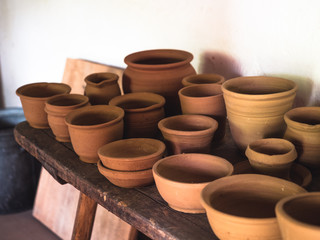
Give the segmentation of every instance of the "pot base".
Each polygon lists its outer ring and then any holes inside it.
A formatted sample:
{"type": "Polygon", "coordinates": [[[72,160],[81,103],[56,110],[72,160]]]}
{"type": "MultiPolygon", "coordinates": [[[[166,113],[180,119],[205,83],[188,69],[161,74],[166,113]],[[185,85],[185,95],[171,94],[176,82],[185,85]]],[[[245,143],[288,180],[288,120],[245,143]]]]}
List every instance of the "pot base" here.
{"type": "Polygon", "coordinates": [[[83,157],[80,156],[79,159],[84,162],[87,163],[97,163],[99,160],[98,156],[97,158],[83,157]]]}
{"type": "Polygon", "coordinates": [[[170,204],[168,204],[170,208],[171,208],[177,211],[187,213],[197,214],[200,213],[205,213],[205,209],[189,209],[177,207],[170,204]]]}

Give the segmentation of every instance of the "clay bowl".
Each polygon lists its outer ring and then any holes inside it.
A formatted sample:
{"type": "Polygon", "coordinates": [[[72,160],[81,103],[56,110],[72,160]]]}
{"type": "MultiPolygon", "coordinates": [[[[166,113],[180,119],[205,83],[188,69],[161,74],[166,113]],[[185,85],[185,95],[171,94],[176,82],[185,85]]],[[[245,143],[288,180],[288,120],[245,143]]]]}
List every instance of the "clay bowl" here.
{"type": "Polygon", "coordinates": [[[210,153],[210,147],[214,134],[218,127],[218,122],[210,117],[201,115],[189,115],[178,115],[162,119],[158,124],[158,126],[161,131],[166,143],[168,152],[169,154],[192,153],[210,153]]]}
{"type": "Polygon", "coordinates": [[[293,196],[287,197],[278,202],[276,206],[276,214],[280,228],[283,240],[288,240],[315,239],[320,239],[320,218],[319,220],[320,212],[320,192],[314,192],[310,193],[306,193],[293,196]]]}
{"type": "Polygon", "coordinates": [[[101,161],[98,161],[98,164],[97,164],[99,172],[104,176],[113,184],[119,187],[126,188],[132,188],[145,186],[150,185],[154,182],[151,169],[142,170],[138,171],[122,171],[114,170],[107,168],[103,165],[101,161]]]}
{"type": "Polygon", "coordinates": [[[158,191],[164,200],[168,203],[170,207],[178,211],[189,213],[204,213],[205,211],[200,202],[200,192],[208,183],[216,179],[226,176],[231,175],[233,171],[233,165],[224,159],[216,156],[205,154],[189,153],[187,154],[180,154],[167,157],[154,164],[153,169],[153,174],[158,191]]]}
{"type": "Polygon", "coordinates": [[[129,139],[125,139],[112,142],[105,145],[98,149],[98,154],[100,159],[105,167],[116,170],[127,171],[136,171],[141,170],[148,169],[152,168],[153,164],[163,157],[165,150],[165,144],[159,140],[147,138],[133,138],[129,139]]]}
{"type": "Polygon", "coordinates": [[[213,231],[219,239],[247,239],[258,240],[281,239],[280,231],[275,214],[275,206],[278,201],[285,197],[306,192],[303,188],[293,183],[286,180],[270,176],[255,174],[242,174],[225,177],[216,180],[208,184],[203,190],[201,194],[201,202],[206,211],[209,222],[213,231]]]}
{"type": "Polygon", "coordinates": [[[47,114],[44,109],[45,109],[45,102],[51,97],[55,95],[62,94],[70,93],[71,89],[69,85],[62,83],[51,83],[42,82],[38,83],[35,83],[24,85],[20,87],[16,90],[16,93],[20,98],[25,117],[27,121],[31,127],[42,129],[49,128],[48,120],[47,118],[47,114]]]}
{"type": "Polygon", "coordinates": [[[225,79],[222,75],[211,73],[208,73],[204,74],[197,74],[189,75],[183,78],[182,80],[182,84],[184,87],[192,85],[209,84],[222,84],[225,80],[225,79]]]}

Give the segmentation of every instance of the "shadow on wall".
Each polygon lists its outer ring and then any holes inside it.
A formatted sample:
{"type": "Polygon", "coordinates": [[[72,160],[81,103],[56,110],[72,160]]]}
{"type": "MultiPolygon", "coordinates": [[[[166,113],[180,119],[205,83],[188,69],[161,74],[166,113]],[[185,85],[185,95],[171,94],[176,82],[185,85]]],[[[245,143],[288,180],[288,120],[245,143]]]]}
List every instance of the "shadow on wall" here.
{"type": "Polygon", "coordinates": [[[1,61],[0,64],[0,109],[3,109],[4,107],[4,102],[3,93],[2,78],[1,65],[1,61]]]}

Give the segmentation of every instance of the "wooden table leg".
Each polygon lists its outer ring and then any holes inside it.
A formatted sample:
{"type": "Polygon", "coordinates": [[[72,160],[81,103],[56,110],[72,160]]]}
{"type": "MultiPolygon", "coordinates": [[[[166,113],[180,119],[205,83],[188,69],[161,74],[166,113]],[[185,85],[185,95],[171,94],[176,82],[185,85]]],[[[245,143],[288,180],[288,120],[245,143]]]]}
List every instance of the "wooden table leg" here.
{"type": "Polygon", "coordinates": [[[72,239],[73,240],[88,240],[90,239],[96,212],[97,204],[96,202],[84,194],[80,193],[79,201],[78,203],[75,221],[73,230],[72,239]]]}

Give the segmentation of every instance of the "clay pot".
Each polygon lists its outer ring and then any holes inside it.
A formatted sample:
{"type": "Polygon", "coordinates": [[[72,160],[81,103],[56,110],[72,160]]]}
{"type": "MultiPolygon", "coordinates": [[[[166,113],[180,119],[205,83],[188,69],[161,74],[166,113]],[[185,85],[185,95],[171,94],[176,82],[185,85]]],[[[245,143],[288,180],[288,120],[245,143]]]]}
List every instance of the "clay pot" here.
{"type": "Polygon", "coordinates": [[[145,138],[132,138],[130,139],[125,139],[112,142],[105,145],[101,147],[98,151],[98,155],[104,166],[114,170],[129,171],[136,171],[140,170],[151,169],[154,163],[163,157],[165,151],[165,147],[164,143],[160,141],[155,139],[145,138]]]}
{"type": "Polygon", "coordinates": [[[113,97],[121,95],[121,91],[118,82],[119,77],[117,74],[106,72],[101,72],[99,73],[94,73],[87,76],[84,80],[86,84],[85,89],[85,95],[89,97],[90,103],[93,105],[104,104],[108,104],[109,100],[111,100],[113,97]]]}
{"type": "Polygon", "coordinates": [[[128,138],[142,137],[143,138],[154,138],[158,136],[159,132],[157,125],[160,120],[165,117],[164,107],[165,101],[164,97],[157,94],[144,92],[138,93],[130,93],[115,97],[108,104],[116,106],[123,108],[125,112],[124,123],[124,129],[125,137],[128,138]]]}
{"type": "Polygon", "coordinates": [[[298,162],[310,168],[320,168],[320,107],[298,107],[300,108],[295,108],[289,111],[285,114],[284,119],[287,125],[287,128],[285,132],[284,138],[292,142],[295,146],[298,153],[298,162]]]}
{"type": "Polygon", "coordinates": [[[45,110],[48,115],[48,122],[51,129],[57,141],[66,142],[70,142],[70,138],[68,128],[65,122],[65,118],[68,113],[78,108],[86,106],[90,104],[88,97],[78,94],[63,94],[61,95],[53,96],[46,101],[45,106],[45,110]]]}
{"type": "Polygon", "coordinates": [[[196,114],[205,115],[214,118],[218,123],[218,128],[216,132],[214,137],[214,141],[219,141],[223,139],[225,135],[226,121],[226,111],[221,85],[217,84],[203,84],[199,85],[191,85],[183,88],[178,92],[180,100],[182,112],[184,114],[196,114]]]}
{"type": "Polygon", "coordinates": [[[187,76],[182,79],[182,83],[184,87],[197,84],[197,85],[202,84],[222,84],[225,80],[225,79],[222,75],[210,73],[205,73],[207,74],[195,74],[187,76]]]}
{"type": "Polygon", "coordinates": [[[45,109],[45,103],[49,97],[55,96],[54,95],[70,93],[71,89],[69,85],[62,83],[51,83],[41,82],[39,83],[35,83],[24,85],[20,87],[16,90],[16,93],[20,98],[25,117],[27,121],[31,127],[42,129],[49,128],[48,120],[47,118],[47,114],[44,109],[45,109]]]}
{"type": "Polygon", "coordinates": [[[277,218],[280,228],[283,240],[302,240],[300,239],[316,240],[320,239],[320,223],[319,219],[320,213],[320,192],[314,192],[310,193],[306,193],[300,194],[293,196],[287,197],[278,202],[275,209],[277,218]]]}
{"type": "Polygon", "coordinates": [[[188,154],[180,154],[167,157],[154,164],[153,169],[153,174],[158,191],[164,200],[168,203],[170,207],[178,211],[189,213],[204,213],[205,211],[200,202],[200,194],[202,190],[209,182],[222,177],[231,175],[233,171],[233,165],[224,159],[216,156],[205,154],[196,154],[190,153],[188,154]]]}
{"type": "Polygon", "coordinates": [[[167,149],[169,154],[192,153],[209,153],[212,140],[215,132],[218,127],[218,122],[215,120],[209,117],[201,115],[178,115],[176,116],[168,117],[161,120],[158,124],[158,126],[161,131],[166,143],[167,149]]]}
{"type": "Polygon", "coordinates": [[[138,171],[122,171],[114,170],[107,168],[103,165],[101,161],[99,161],[97,165],[98,165],[98,169],[100,173],[106,177],[111,183],[117,186],[125,188],[132,188],[145,186],[150,185],[154,182],[151,169],[142,170],[138,171]]]}
{"type": "Polygon", "coordinates": [[[88,106],[74,110],[67,115],[65,120],[68,127],[72,145],[75,151],[79,156],[81,161],[89,163],[96,163],[99,159],[97,151],[100,147],[110,142],[118,140],[123,137],[123,123],[124,111],[120,107],[105,105],[98,105],[94,106],[88,106]]]}
{"type": "Polygon", "coordinates": [[[194,56],[190,53],[185,51],[169,49],[158,49],[156,50],[150,50],[133,53],[125,57],[124,61],[128,65],[123,74],[123,89],[124,93],[139,92],[153,92],[162,95],[166,100],[165,111],[168,116],[179,114],[181,111],[178,96],[178,92],[182,87],[182,82],[183,77],[196,73],[190,62],[191,62],[194,56]]]}
{"type": "Polygon", "coordinates": [[[227,116],[232,136],[240,150],[245,151],[248,144],[258,139],[265,138],[282,138],[285,131],[285,123],[283,117],[286,112],[291,109],[296,94],[297,86],[293,81],[285,79],[273,77],[242,77],[231,79],[222,84],[222,89],[224,96],[227,112],[227,116]]]}
{"type": "Polygon", "coordinates": [[[266,139],[260,139],[253,142],[249,144],[245,152],[246,156],[247,156],[252,167],[259,173],[282,178],[290,180],[290,172],[293,161],[297,158],[297,153],[294,145],[290,142],[284,139],[276,138],[268,138],[266,139]]]}
{"type": "Polygon", "coordinates": [[[206,211],[207,216],[211,227],[214,232],[219,239],[231,239],[243,240],[247,239],[254,240],[258,240],[281,239],[281,235],[274,209],[277,202],[284,197],[306,192],[303,188],[293,183],[286,180],[270,176],[255,174],[241,174],[226,177],[216,180],[208,184],[203,190],[201,194],[201,202],[206,211]]]}

